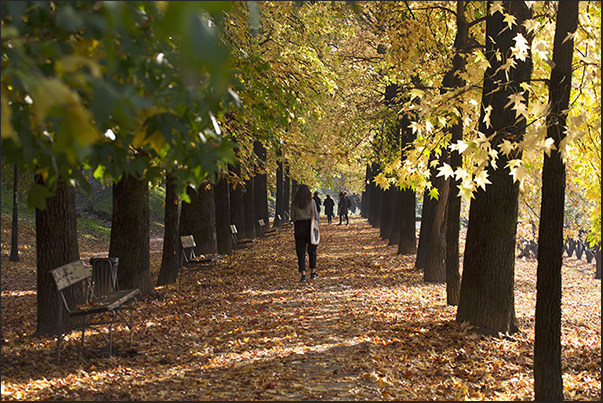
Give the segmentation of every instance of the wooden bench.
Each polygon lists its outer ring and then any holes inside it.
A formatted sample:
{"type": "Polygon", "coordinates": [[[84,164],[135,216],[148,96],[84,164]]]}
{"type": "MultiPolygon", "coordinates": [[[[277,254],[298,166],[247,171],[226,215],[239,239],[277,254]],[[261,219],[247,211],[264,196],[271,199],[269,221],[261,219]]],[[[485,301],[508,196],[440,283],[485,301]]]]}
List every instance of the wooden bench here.
{"type": "Polygon", "coordinates": [[[236,256],[237,250],[250,249],[253,251],[257,240],[256,238],[250,238],[242,239],[238,237],[238,231],[235,224],[230,224],[230,230],[233,242],[233,260],[236,256]]]}
{"type": "Polygon", "coordinates": [[[277,228],[268,229],[263,219],[259,219],[258,222],[258,227],[260,228],[261,234],[260,239],[260,243],[263,243],[263,238],[273,236],[277,234],[277,228]]]}
{"type": "Polygon", "coordinates": [[[60,364],[60,349],[63,338],[74,330],[81,330],[82,334],[81,343],[83,349],[86,329],[97,331],[108,344],[109,356],[112,356],[113,336],[113,326],[119,320],[123,320],[130,331],[129,340],[130,348],[132,343],[134,311],[140,293],[140,289],[134,289],[119,291],[110,291],[97,296],[94,291],[94,286],[92,268],[86,266],[79,260],[59,267],[50,271],[59,294],[58,302],[57,347],[56,355],[58,364],[60,364]],[[103,331],[108,325],[109,331],[108,338],[103,331]],[[122,313],[129,311],[129,317],[122,313]]]}
{"type": "Polygon", "coordinates": [[[287,212],[285,212],[285,216],[287,217],[287,221],[283,220],[279,213],[277,216],[279,220],[281,223],[281,227],[285,228],[293,225],[293,222],[289,220],[289,216],[287,212]]]}
{"type": "Polygon", "coordinates": [[[209,273],[209,286],[211,286],[211,279],[213,275],[217,278],[219,274],[217,269],[218,265],[216,264],[221,260],[221,255],[207,256],[201,256],[197,257],[195,254],[194,249],[196,245],[193,235],[180,236],[182,249],[179,272],[179,284],[178,289],[181,290],[182,278],[185,272],[188,273],[188,278],[190,282],[190,276],[192,272],[196,272],[205,271],[209,273]]]}

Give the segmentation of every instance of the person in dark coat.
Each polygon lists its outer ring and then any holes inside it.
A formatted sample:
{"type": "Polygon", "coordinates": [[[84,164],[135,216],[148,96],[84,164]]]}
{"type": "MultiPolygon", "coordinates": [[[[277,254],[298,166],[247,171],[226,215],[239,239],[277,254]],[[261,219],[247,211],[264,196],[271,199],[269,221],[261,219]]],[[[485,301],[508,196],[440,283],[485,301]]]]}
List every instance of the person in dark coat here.
{"type": "Polygon", "coordinates": [[[349,222],[348,211],[351,206],[351,202],[347,196],[347,192],[340,192],[339,196],[338,211],[340,220],[338,224],[339,225],[341,225],[344,219],[346,221],[346,225],[349,225],[349,222]]]}
{"type": "Polygon", "coordinates": [[[316,190],[313,195],[313,199],[316,205],[316,206],[318,213],[318,221],[319,223],[321,204],[321,200],[318,195],[318,193],[316,190]]]}
{"type": "Polygon", "coordinates": [[[327,194],[325,200],[324,199],[325,212],[326,216],[327,214],[328,223],[331,224],[333,216],[334,216],[333,212],[334,204],[335,204],[333,199],[331,198],[329,194],[327,194]]]}

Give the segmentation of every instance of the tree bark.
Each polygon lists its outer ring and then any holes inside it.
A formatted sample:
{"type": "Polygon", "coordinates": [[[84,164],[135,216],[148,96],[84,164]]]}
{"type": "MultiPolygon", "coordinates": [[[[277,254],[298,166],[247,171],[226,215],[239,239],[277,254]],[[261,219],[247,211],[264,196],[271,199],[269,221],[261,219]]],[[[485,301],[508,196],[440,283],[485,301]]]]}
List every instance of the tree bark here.
{"type": "MultiPolygon", "coordinates": [[[[54,281],[49,273],[53,269],[80,259],[78,241],[75,207],[75,191],[73,187],[67,185],[63,180],[59,180],[55,195],[47,199],[47,207],[43,210],[36,209],[36,222],[37,296],[37,328],[34,335],[47,335],[56,333],[57,328],[59,296],[54,281]]],[[[35,175],[35,183],[45,185],[41,176],[35,175]]]]}
{"type": "Polygon", "coordinates": [[[567,111],[570,97],[572,73],[573,39],[566,40],[567,35],[576,31],[578,22],[578,2],[569,2],[559,2],[554,40],[553,57],[554,66],[551,73],[549,88],[549,97],[550,113],[547,120],[547,137],[554,140],[556,149],[551,151],[550,156],[545,154],[542,176],[542,194],[538,243],[537,296],[535,314],[534,378],[535,400],[552,401],[563,401],[563,388],[561,354],[561,302],[562,288],[561,273],[563,254],[563,232],[565,189],[565,167],[559,151],[561,142],[565,137],[567,111]]]}
{"type": "Polygon", "coordinates": [[[290,215],[290,210],[291,188],[291,180],[289,174],[289,168],[288,164],[284,164],[284,184],[283,195],[284,193],[283,202],[283,213],[282,217],[285,222],[290,215]]]}
{"type": "Polygon", "coordinates": [[[217,254],[216,220],[215,215],[214,187],[207,179],[196,189],[189,186],[187,190],[191,203],[182,203],[179,233],[180,236],[187,235],[193,235],[196,244],[195,255],[217,254]]]}
{"type": "Polygon", "coordinates": [[[273,227],[280,227],[284,218],[284,198],[285,194],[284,189],[284,180],[283,169],[282,152],[280,148],[278,148],[276,153],[277,157],[276,184],[276,192],[275,213],[273,221],[273,227]],[[281,219],[278,219],[280,215],[281,219]]]}
{"type": "Polygon", "coordinates": [[[166,178],[165,213],[164,224],[164,235],[161,265],[156,283],[157,286],[172,284],[177,280],[179,272],[180,256],[180,242],[178,229],[179,227],[178,215],[179,211],[179,203],[176,191],[176,182],[177,178],[171,173],[167,173],[166,178]]]}
{"type": "Polygon", "coordinates": [[[260,162],[260,166],[257,166],[254,187],[254,201],[255,215],[254,220],[256,235],[261,233],[258,220],[263,219],[265,223],[269,223],[268,202],[267,177],[265,168],[266,160],[266,151],[263,145],[260,141],[254,141],[254,151],[260,162]]]}
{"type": "Polygon", "coordinates": [[[394,188],[390,187],[390,188],[383,192],[383,197],[381,213],[381,219],[380,236],[382,240],[387,240],[391,237],[391,233],[393,229],[393,224],[394,208],[398,206],[396,205],[397,199],[393,196],[397,196],[394,188]]]}
{"type": "Polygon", "coordinates": [[[118,280],[120,289],[131,289],[136,288],[140,289],[142,295],[156,295],[150,272],[150,241],[149,237],[150,221],[149,193],[148,182],[125,172],[120,181],[113,184],[113,201],[112,222],[110,240],[109,257],[117,257],[119,261],[118,280]]]}
{"type": "Polygon", "coordinates": [[[427,235],[429,250],[426,254],[425,261],[425,266],[423,269],[424,281],[435,283],[445,283],[446,279],[446,266],[445,262],[446,252],[446,216],[447,202],[449,187],[448,181],[441,177],[433,177],[433,185],[440,191],[439,197],[435,204],[432,213],[431,225],[427,226],[427,235]]]}
{"type": "Polygon", "coordinates": [[[255,176],[254,176],[245,181],[245,188],[243,192],[244,210],[244,217],[245,223],[243,231],[237,226],[238,231],[244,234],[243,238],[256,238],[256,229],[254,199],[255,189],[255,176]]]}
{"type": "Polygon", "coordinates": [[[231,218],[230,213],[230,200],[229,193],[228,175],[224,173],[218,180],[214,187],[215,219],[215,226],[217,249],[217,253],[222,254],[227,254],[231,252],[233,247],[232,238],[230,231],[231,218]]]}
{"type": "MultiPolygon", "coordinates": [[[[491,332],[513,333],[518,331],[514,301],[514,279],[515,247],[518,207],[519,183],[515,183],[506,166],[509,160],[522,158],[518,152],[507,156],[500,153],[496,162],[497,170],[489,164],[486,171],[491,182],[486,191],[480,188],[471,203],[464,259],[464,264],[459,302],[456,318],[457,322],[467,322],[471,325],[491,332]]],[[[486,22],[486,56],[491,65],[485,72],[482,99],[482,115],[480,119],[479,131],[487,137],[492,137],[491,147],[498,150],[502,140],[520,142],[525,132],[526,119],[522,116],[517,118],[513,109],[505,107],[509,100],[509,95],[523,93],[520,84],[530,82],[532,70],[531,55],[524,60],[515,59],[515,67],[507,71],[497,69],[505,63],[510,55],[516,35],[521,32],[529,43],[531,39],[522,23],[533,14],[524,2],[505,1],[502,6],[508,13],[516,18],[516,23],[509,29],[501,12],[488,15],[486,22]],[[492,107],[489,127],[484,122],[484,112],[488,106],[492,107]],[[497,51],[501,58],[496,57],[497,51]]],[[[528,100],[524,94],[524,104],[528,100]]]]}
{"type": "Polygon", "coordinates": [[[234,224],[241,233],[241,234],[245,234],[245,209],[243,191],[244,193],[244,187],[241,181],[240,165],[231,166],[231,171],[229,187],[230,191],[230,224],[234,224]]]}
{"type": "MultiPolygon", "coordinates": [[[[445,259],[446,271],[446,284],[447,304],[453,306],[458,305],[460,294],[461,281],[459,268],[460,264],[459,244],[460,224],[461,200],[458,194],[458,186],[461,182],[452,176],[448,181],[449,189],[446,216],[446,255],[445,259]]],[[[444,84],[448,86],[448,80],[451,81],[450,86],[454,88],[461,88],[466,84],[460,73],[465,72],[465,60],[464,55],[468,50],[468,26],[465,15],[464,1],[457,1],[457,33],[455,39],[455,47],[456,53],[453,59],[453,68],[444,84]]],[[[463,140],[463,120],[459,119],[451,128],[451,145],[463,140]]],[[[453,151],[448,154],[450,167],[455,171],[462,166],[462,155],[457,151],[453,151]]]]}
{"type": "Polygon", "coordinates": [[[393,193],[392,214],[389,219],[392,222],[388,245],[399,245],[400,239],[400,229],[402,212],[401,203],[401,192],[396,186],[390,189],[393,193]]]}
{"type": "Polygon", "coordinates": [[[403,189],[400,193],[399,197],[400,219],[400,236],[397,253],[404,255],[412,255],[417,253],[417,249],[416,228],[415,219],[416,197],[415,192],[411,189],[403,189]]]}

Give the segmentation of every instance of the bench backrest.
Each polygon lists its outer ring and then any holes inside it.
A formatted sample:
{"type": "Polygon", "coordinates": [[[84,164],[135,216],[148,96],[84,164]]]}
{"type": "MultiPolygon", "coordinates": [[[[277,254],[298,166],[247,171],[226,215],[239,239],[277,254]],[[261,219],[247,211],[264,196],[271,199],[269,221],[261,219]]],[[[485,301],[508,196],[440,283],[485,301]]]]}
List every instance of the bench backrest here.
{"type": "Polygon", "coordinates": [[[86,266],[79,260],[78,260],[51,270],[50,272],[56,284],[59,291],[64,289],[83,280],[90,278],[92,274],[92,269],[86,266]]]}
{"type": "Polygon", "coordinates": [[[181,236],[181,241],[183,249],[193,248],[196,247],[196,243],[195,243],[193,235],[184,235],[186,236],[181,236]]]}
{"type": "Polygon", "coordinates": [[[90,263],[92,266],[92,280],[94,295],[99,296],[112,292],[119,291],[118,279],[117,277],[118,263],[119,259],[115,256],[110,258],[91,258],[90,263]]]}
{"type": "Polygon", "coordinates": [[[231,234],[233,241],[235,244],[239,243],[238,234],[238,232],[236,226],[237,225],[231,224],[230,227],[231,234]]]}
{"type": "Polygon", "coordinates": [[[196,258],[194,250],[196,246],[193,235],[186,235],[180,237],[182,248],[182,259],[181,263],[186,261],[187,262],[196,258]]]}

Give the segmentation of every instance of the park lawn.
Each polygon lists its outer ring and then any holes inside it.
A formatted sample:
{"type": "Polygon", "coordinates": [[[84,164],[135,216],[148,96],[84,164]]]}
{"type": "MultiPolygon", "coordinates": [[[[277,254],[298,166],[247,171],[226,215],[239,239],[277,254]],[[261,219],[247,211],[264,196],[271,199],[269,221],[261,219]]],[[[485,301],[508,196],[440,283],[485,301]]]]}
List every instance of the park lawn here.
{"type": "MultiPolygon", "coordinates": [[[[533,357],[536,260],[517,259],[515,305],[521,333],[499,338],[472,333],[469,327],[455,322],[456,307],[446,306],[445,285],[423,283],[421,273],[414,270],[414,256],[401,256],[361,216],[351,216],[350,225],[328,225],[321,219],[321,242],[318,255],[319,279],[299,284],[291,228],[282,229],[277,236],[269,238],[251,254],[245,253],[230,264],[222,263],[219,283],[209,288],[203,273],[179,292],[176,284],[158,288],[160,298],[140,301],[135,316],[137,324],[132,349],[127,348],[127,330],[119,328],[114,339],[118,351],[110,359],[101,337],[91,332],[80,357],[77,335],[64,342],[61,366],[55,364],[53,337],[30,337],[36,329],[35,235],[31,228],[20,228],[20,262],[9,262],[10,240],[10,217],[2,216],[1,321],[2,325],[1,400],[421,400],[533,400],[533,357]]],[[[601,282],[594,279],[594,264],[565,257],[563,270],[562,329],[564,393],[566,400],[601,400],[601,282]]],[[[91,257],[106,257],[109,240],[87,239],[80,240],[80,256],[85,263],[91,257]]],[[[161,262],[161,235],[151,236],[151,272],[155,280],[161,262]]]]}

